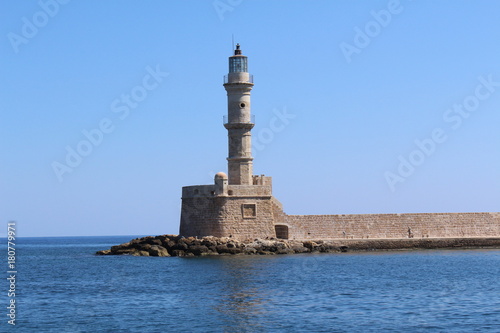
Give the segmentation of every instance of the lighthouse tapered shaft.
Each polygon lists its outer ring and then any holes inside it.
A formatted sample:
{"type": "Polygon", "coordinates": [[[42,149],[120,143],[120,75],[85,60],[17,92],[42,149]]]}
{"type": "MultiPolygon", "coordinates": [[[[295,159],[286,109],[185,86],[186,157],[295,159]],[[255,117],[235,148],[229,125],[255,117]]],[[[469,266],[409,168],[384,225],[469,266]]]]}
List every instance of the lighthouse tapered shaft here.
{"type": "Polygon", "coordinates": [[[228,180],[230,185],[252,185],[253,161],[251,149],[251,130],[254,125],[251,115],[251,111],[250,93],[254,84],[252,77],[248,72],[248,58],[242,55],[238,43],[233,56],[229,57],[229,72],[224,81],[224,86],[227,92],[228,102],[228,111],[227,118],[224,125],[228,132],[228,180]]]}

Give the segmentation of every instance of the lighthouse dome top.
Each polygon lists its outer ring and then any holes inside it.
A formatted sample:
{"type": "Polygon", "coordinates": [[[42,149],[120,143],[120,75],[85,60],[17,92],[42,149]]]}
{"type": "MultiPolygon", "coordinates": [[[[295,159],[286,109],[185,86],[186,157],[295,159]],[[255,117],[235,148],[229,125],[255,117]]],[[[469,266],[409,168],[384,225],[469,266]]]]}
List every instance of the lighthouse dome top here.
{"type": "Polygon", "coordinates": [[[217,179],[228,179],[228,177],[226,173],[222,172],[218,172],[218,174],[217,172],[214,178],[217,179]]]}
{"type": "Polygon", "coordinates": [[[234,51],[234,55],[242,55],[242,52],[240,48],[240,44],[238,42],[236,45],[236,49],[234,51]]]}

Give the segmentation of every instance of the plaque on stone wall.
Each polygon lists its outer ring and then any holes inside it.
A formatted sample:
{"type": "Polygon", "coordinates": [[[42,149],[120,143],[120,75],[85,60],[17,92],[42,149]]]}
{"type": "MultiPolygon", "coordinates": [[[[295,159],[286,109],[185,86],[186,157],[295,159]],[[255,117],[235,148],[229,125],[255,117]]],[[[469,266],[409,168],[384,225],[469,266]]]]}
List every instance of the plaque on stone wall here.
{"type": "Polygon", "coordinates": [[[243,218],[255,218],[256,216],[256,204],[242,204],[242,212],[243,218]]]}

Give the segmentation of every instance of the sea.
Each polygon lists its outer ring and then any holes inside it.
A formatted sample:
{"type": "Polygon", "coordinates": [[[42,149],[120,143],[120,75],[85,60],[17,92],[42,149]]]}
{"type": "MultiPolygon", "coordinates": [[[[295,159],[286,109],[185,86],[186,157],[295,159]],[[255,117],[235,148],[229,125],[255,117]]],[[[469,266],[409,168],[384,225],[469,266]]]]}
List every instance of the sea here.
{"type": "MultiPolygon", "coordinates": [[[[99,237],[19,238],[16,244],[15,325],[8,324],[9,280],[2,283],[3,312],[0,332],[256,332],[500,332],[500,249],[442,250],[253,256],[226,256],[189,258],[169,257],[97,256],[95,252],[139,236],[99,237]]],[[[3,241],[1,256],[8,257],[3,241]]],[[[9,277],[5,263],[3,275],[9,277]]]]}

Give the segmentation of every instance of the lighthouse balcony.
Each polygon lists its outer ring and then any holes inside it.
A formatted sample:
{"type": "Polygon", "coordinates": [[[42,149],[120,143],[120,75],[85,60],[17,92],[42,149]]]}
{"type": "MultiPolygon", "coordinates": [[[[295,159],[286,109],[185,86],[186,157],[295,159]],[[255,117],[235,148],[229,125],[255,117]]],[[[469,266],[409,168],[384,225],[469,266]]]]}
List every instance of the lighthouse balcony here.
{"type": "Polygon", "coordinates": [[[250,119],[229,119],[227,115],[223,115],[223,124],[227,129],[232,128],[253,128],[255,124],[255,115],[250,115],[250,119]]]}
{"type": "Polygon", "coordinates": [[[253,76],[254,75],[244,72],[239,72],[235,73],[231,73],[227,75],[224,75],[224,84],[233,83],[254,83],[253,76]]]}

